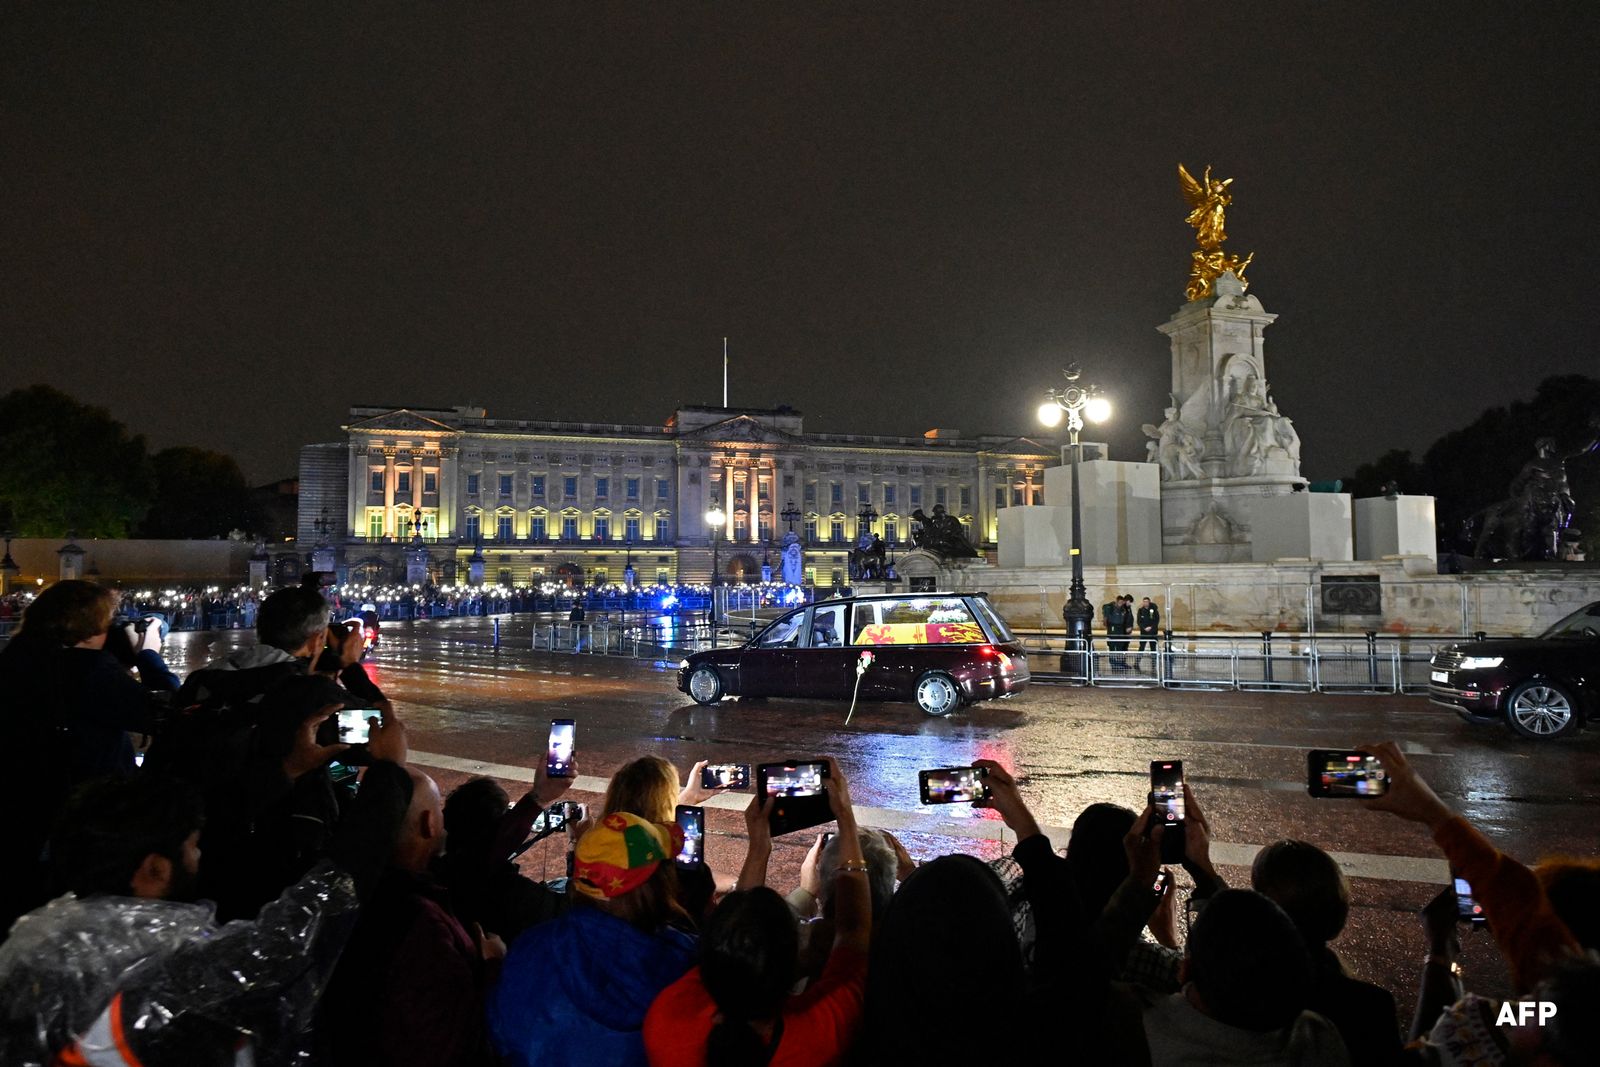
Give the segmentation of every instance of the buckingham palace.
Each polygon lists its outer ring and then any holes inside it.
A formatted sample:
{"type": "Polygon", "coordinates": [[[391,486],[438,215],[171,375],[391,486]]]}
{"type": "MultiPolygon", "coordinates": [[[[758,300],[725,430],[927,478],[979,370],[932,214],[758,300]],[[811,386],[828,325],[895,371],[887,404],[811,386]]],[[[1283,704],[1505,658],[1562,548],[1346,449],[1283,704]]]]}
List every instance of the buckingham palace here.
{"type": "Polygon", "coordinates": [[[805,433],[802,414],[792,409],[679,408],[661,426],[491,418],[485,408],[397,408],[353,406],[340,441],[304,446],[300,461],[299,550],[332,562],[348,581],[379,583],[417,580],[424,565],[428,580],[443,584],[465,582],[476,560],[486,581],[511,586],[548,581],[620,582],[628,565],[643,583],[696,584],[712,580],[714,534],[722,579],[758,581],[763,562],[774,561],[790,529],[802,538],[806,581],[830,585],[845,580],[847,554],[863,533],[879,535],[892,550],[910,548],[913,514],[940,508],[959,519],[971,542],[987,554],[995,544],[998,509],[1042,502],[1043,471],[1061,460],[1057,445],[1046,440],[930,429],[920,437],[805,433]],[[706,522],[713,504],[725,515],[726,529],[713,531],[706,522]]]}

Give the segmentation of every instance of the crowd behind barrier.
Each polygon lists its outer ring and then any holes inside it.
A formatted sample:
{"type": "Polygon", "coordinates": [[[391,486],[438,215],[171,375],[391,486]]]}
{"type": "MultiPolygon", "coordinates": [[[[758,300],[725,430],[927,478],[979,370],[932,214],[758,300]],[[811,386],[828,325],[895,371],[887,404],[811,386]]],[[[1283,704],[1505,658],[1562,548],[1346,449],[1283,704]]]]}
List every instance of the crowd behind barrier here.
{"type": "Polygon", "coordinates": [[[1049,840],[1030,811],[1026,767],[979,759],[938,790],[995,810],[1017,842],[1010,855],[988,862],[960,854],[915,856],[889,832],[858,826],[845,766],[779,751],[755,775],[643,756],[618,768],[586,811],[567,796],[586,760],[581,721],[553,731],[548,763],[516,802],[495,779],[471,779],[447,796],[410,759],[405,724],[364,669],[362,629],[329,623],[331,605],[316,588],[283,589],[257,604],[257,640],[178,680],[162,661],[162,627],[125,623],[118,593],[69,580],[29,603],[22,630],[0,653],[0,692],[16,770],[10,784],[29,804],[3,886],[6,936],[0,944],[0,1061],[8,1065],[117,1064],[683,1065],[980,1063],[1389,1065],[1600,1063],[1599,862],[1592,856],[1519,863],[1443,802],[1392,741],[1367,744],[1361,819],[1404,819],[1425,828],[1471,896],[1446,885],[1420,914],[1416,1015],[1402,1026],[1393,991],[1351,978],[1337,955],[1354,891],[1332,856],[1308,841],[1282,840],[1260,850],[1245,885],[1229,886],[1210,858],[1215,827],[1203,799],[1167,765],[1142,811],[1096,802],[1077,815],[1067,842],[1049,840]],[[699,805],[742,782],[749,785],[742,862],[731,881],[705,866],[699,805]],[[1461,966],[1460,920],[1482,917],[1508,966],[1516,994],[1504,1003],[1475,994],[1461,966]],[[529,841],[553,833],[565,839],[569,875],[543,883],[515,863],[529,841]],[[768,886],[773,837],[799,831],[811,842],[796,885],[768,886]]]}

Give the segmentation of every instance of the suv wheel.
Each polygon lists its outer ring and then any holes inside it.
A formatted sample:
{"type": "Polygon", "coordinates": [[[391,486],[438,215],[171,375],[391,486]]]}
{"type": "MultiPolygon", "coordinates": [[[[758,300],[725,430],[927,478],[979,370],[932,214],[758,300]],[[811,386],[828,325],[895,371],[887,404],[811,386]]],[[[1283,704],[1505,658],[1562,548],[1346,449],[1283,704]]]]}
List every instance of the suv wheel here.
{"type": "Polygon", "coordinates": [[[1514,732],[1526,738],[1542,740],[1564,736],[1577,730],[1578,722],[1574,698],[1570,691],[1558,683],[1544,679],[1535,679],[1516,685],[1507,698],[1507,721],[1514,732]]]}
{"type": "Polygon", "coordinates": [[[947,674],[940,672],[932,672],[925,675],[918,681],[915,692],[916,703],[927,714],[933,716],[944,716],[956,709],[961,703],[960,692],[953,679],[947,674]]]}
{"type": "Polygon", "coordinates": [[[704,705],[714,704],[721,700],[723,695],[723,685],[718,672],[714,666],[702,665],[695,668],[688,678],[687,686],[689,695],[698,703],[704,705]]]}

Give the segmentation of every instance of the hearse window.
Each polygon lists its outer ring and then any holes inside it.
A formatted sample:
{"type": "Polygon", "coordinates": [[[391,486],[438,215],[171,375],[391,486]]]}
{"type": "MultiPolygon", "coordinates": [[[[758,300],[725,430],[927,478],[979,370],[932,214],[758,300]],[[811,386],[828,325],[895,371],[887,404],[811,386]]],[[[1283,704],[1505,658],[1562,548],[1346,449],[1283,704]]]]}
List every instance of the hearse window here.
{"type": "Polygon", "coordinates": [[[846,605],[837,605],[819,606],[814,609],[809,644],[813,648],[837,648],[843,646],[846,621],[846,605]]]}
{"type": "Polygon", "coordinates": [[[853,645],[904,645],[981,643],[987,639],[963,599],[951,597],[920,597],[891,600],[857,602],[853,645]]]}
{"type": "Polygon", "coordinates": [[[797,645],[805,612],[803,608],[780,619],[762,634],[758,642],[758,647],[765,648],[793,647],[797,645]]]}
{"type": "Polygon", "coordinates": [[[996,641],[1003,643],[1013,643],[1016,639],[1005,622],[984,597],[974,597],[971,602],[983,620],[988,626],[996,641]]]}

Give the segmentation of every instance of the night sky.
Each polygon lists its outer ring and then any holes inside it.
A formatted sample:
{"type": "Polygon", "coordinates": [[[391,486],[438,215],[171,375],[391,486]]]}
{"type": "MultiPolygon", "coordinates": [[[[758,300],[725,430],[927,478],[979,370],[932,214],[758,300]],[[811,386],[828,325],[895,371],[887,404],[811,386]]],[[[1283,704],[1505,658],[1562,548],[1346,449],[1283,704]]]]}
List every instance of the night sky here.
{"type": "Polygon", "coordinates": [[[678,403],[719,403],[722,336],[731,337],[734,405],[799,407],[813,431],[1040,433],[1032,413],[1064,363],[1077,358],[1119,405],[1111,437],[1119,458],[1143,458],[1140,422],[1157,421],[1169,382],[1168,342],[1154,329],[1181,306],[1192,239],[1174,165],[1235,178],[1228,250],[1256,253],[1251,289],[1280,320],[1266,332],[1268,381],[1303,436],[1305,474],[1333,478],[1393,446],[1417,449],[1554,373],[1600,373],[1594,351],[1600,238],[1596,8],[1592,5],[1069,4],[403,5],[253,3],[242,5],[9,4],[0,22],[0,388],[45,381],[105,407],[160,446],[190,442],[235,453],[255,482],[293,473],[300,443],[336,439],[349,404],[484,405],[496,416],[661,423],[678,403]]]}

